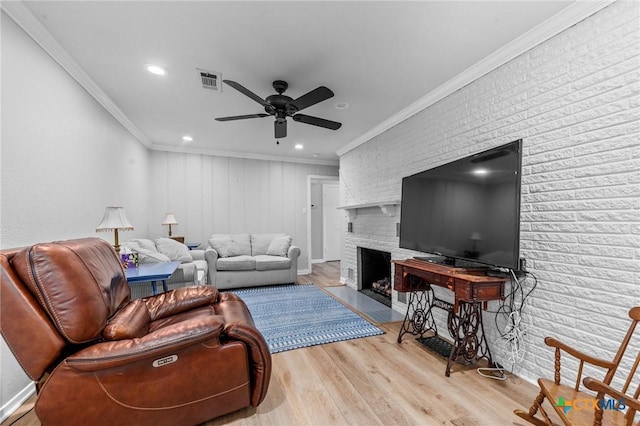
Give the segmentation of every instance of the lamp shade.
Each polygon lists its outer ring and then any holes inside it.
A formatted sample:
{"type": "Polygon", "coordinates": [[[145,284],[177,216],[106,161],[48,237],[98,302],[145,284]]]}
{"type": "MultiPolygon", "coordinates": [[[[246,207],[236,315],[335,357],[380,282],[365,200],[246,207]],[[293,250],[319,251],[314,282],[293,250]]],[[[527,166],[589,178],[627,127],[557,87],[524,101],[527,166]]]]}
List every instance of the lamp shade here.
{"type": "Polygon", "coordinates": [[[177,225],[178,223],[173,213],[167,213],[164,219],[161,224],[164,225],[177,225]]]}
{"type": "Polygon", "coordinates": [[[134,229],[126,217],[123,207],[106,207],[104,216],[102,220],[96,229],[97,232],[102,232],[116,230],[132,230],[134,229]]]}

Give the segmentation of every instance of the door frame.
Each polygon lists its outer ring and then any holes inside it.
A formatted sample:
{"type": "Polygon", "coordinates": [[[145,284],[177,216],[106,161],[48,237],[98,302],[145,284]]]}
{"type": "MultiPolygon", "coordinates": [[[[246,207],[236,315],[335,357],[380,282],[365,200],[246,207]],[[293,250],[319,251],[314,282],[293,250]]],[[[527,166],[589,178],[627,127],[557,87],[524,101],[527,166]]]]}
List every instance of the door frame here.
{"type": "Polygon", "coordinates": [[[311,216],[311,187],[312,183],[317,183],[321,184],[328,183],[335,183],[339,185],[339,176],[311,175],[307,175],[307,201],[306,205],[307,219],[307,270],[309,274],[312,272],[312,264],[311,253],[312,249],[311,216]]]}
{"type": "MultiPolygon", "coordinates": [[[[339,184],[329,183],[323,183],[321,186],[321,190],[323,202],[322,215],[323,221],[323,231],[322,235],[323,247],[323,261],[326,262],[328,261],[326,256],[328,228],[327,230],[327,214],[330,214],[330,209],[327,209],[325,202],[326,202],[325,195],[325,189],[328,187],[335,188],[337,191],[338,199],[336,200],[339,204],[339,192],[340,188],[339,184]]],[[[340,245],[341,241],[341,237],[338,232],[337,239],[338,237],[338,247],[337,260],[340,260],[341,256],[342,248],[340,245]]],[[[344,221],[342,216],[340,224],[344,221]]],[[[335,213],[340,214],[337,210],[335,213]]]]}

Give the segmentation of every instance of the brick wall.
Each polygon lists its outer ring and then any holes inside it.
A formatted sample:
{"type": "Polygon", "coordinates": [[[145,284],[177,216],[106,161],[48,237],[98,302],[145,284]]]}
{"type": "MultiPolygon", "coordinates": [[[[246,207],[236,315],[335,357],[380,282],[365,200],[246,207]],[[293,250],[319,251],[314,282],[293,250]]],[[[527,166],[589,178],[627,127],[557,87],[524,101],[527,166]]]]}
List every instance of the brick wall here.
{"type": "MultiPolygon", "coordinates": [[[[402,177],[518,139],[524,139],[521,220],[521,256],[527,259],[528,268],[539,280],[526,311],[526,357],[514,367],[516,373],[529,380],[551,373],[553,353],[541,341],[548,334],[609,359],[627,324],[626,310],[640,302],[640,28],[638,2],[618,1],[340,157],[341,205],[350,205],[400,199],[402,177]]],[[[359,210],[352,233],[346,234],[341,276],[348,285],[355,286],[358,276],[348,277],[349,268],[357,273],[357,245],[391,251],[393,258],[406,258],[417,254],[399,248],[395,228],[400,216],[388,217],[375,208],[359,210]]],[[[508,367],[506,350],[498,340],[490,312],[485,318],[494,356],[508,367]]],[[[406,307],[394,296],[394,309],[402,310],[406,307]]],[[[531,278],[524,282],[527,289],[533,285],[531,278]]],[[[445,316],[436,318],[443,328],[445,316]]]]}

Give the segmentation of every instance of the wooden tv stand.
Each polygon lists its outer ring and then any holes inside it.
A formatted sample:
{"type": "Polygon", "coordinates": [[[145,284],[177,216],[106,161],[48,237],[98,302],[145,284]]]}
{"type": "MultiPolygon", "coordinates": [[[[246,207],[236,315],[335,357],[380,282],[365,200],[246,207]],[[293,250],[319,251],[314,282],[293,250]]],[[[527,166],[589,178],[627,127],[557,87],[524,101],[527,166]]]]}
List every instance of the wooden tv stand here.
{"type": "Polygon", "coordinates": [[[485,357],[491,367],[493,364],[482,321],[482,307],[486,308],[487,301],[504,299],[504,289],[506,278],[486,276],[485,271],[469,268],[458,268],[415,259],[391,260],[395,267],[394,282],[394,291],[410,293],[407,312],[398,336],[398,344],[405,333],[412,333],[422,343],[433,348],[433,343],[437,346],[436,350],[449,358],[445,374],[449,377],[452,363],[461,357],[467,362],[474,362],[485,357]],[[453,344],[448,343],[439,337],[432,311],[435,307],[448,312],[448,330],[453,340],[453,344]],[[447,288],[454,293],[454,304],[435,297],[432,286],[447,288]],[[434,336],[425,337],[427,333],[434,336]]]}

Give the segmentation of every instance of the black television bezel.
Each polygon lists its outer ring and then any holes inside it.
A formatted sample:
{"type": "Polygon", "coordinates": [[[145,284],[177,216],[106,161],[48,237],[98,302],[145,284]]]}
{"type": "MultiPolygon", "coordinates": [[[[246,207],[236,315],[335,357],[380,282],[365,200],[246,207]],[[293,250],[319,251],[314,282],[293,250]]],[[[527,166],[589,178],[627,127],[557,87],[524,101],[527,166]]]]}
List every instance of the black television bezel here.
{"type": "MultiPolygon", "coordinates": [[[[402,178],[402,188],[400,220],[399,239],[399,248],[438,256],[445,259],[433,260],[438,262],[455,266],[457,260],[483,265],[495,268],[506,268],[511,270],[518,271],[520,263],[520,240],[521,218],[522,168],[523,139],[518,139],[511,142],[480,152],[456,159],[424,170],[402,178]],[[517,158],[517,176],[515,200],[516,212],[513,213],[516,215],[514,234],[514,244],[515,250],[513,259],[513,264],[509,265],[492,263],[462,256],[453,255],[447,255],[433,251],[424,251],[402,245],[402,216],[404,208],[404,184],[405,180],[421,173],[449,165],[453,163],[467,161],[496,153],[512,145],[515,147],[517,158]]],[[[419,256],[415,258],[424,258],[419,256]]]]}

